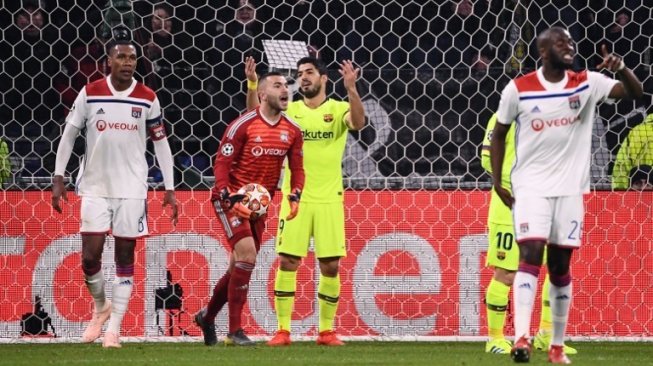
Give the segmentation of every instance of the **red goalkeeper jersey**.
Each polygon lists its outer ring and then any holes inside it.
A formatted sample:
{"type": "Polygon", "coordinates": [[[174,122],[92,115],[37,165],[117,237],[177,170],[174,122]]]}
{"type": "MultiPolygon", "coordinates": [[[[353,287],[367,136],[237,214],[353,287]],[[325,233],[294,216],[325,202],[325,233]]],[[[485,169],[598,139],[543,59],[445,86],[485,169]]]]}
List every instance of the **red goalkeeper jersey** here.
{"type": "Polygon", "coordinates": [[[283,114],[278,122],[274,124],[267,122],[257,108],[244,114],[229,124],[223,137],[214,162],[215,185],[213,189],[213,197],[217,197],[218,193],[226,186],[232,193],[249,183],[257,183],[262,185],[273,195],[277,188],[284,159],[288,156],[288,161],[291,172],[291,187],[302,190],[305,180],[302,155],[303,139],[301,129],[283,114]]]}

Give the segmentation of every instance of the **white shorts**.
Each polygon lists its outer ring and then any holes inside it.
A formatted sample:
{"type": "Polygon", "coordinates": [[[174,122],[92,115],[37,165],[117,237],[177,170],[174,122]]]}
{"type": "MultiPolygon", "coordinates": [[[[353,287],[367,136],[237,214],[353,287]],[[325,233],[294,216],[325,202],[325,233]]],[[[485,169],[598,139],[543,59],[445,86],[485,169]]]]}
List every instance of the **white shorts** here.
{"type": "Polygon", "coordinates": [[[577,196],[545,197],[515,197],[515,204],[513,210],[514,226],[517,243],[529,240],[543,240],[549,243],[563,247],[578,248],[581,242],[584,213],[584,203],[582,194],[577,196]]]}
{"type": "Polygon", "coordinates": [[[148,235],[146,199],[121,199],[83,196],[81,202],[81,225],[80,232],[83,234],[104,234],[110,231],[114,237],[129,239],[136,238],[148,235]]]}

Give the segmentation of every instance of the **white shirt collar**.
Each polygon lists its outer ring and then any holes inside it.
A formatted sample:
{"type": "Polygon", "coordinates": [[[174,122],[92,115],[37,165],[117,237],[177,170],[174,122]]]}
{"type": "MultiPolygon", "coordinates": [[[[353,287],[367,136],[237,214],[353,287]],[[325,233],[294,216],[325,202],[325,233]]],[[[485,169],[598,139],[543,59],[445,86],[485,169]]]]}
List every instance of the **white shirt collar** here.
{"type": "Polygon", "coordinates": [[[132,82],[130,86],[126,89],[122,91],[117,91],[113,86],[110,79],[110,76],[107,76],[106,81],[111,92],[114,96],[121,97],[126,97],[130,95],[134,89],[137,83],[137,81],[133,78],[132,77],[132,82]]]}
{"type": "Polygon", "coordinates": [[[542,85],[543,85],[546,90],[563,90],[566,85],[567,85],[568,81],[568,75],[566,71],[565,71],[563,79],[560,81],[555,83],[547,81],[544,76],[543,73],[543,68],[541,67],[537,69],[537,75],[538,79],[542,85]]]}

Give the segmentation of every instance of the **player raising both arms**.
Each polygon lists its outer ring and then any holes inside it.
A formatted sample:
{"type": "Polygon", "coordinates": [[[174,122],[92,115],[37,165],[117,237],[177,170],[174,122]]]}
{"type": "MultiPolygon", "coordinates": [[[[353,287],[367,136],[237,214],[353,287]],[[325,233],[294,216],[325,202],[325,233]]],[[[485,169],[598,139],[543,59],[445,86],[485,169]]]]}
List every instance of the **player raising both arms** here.
{"type": "Polygon", "coordinates": [[[81,200],[82,267],[87,287],[96,304],[93,317],[82,337],[82,342],[92,342],[100,337],[103,324],[109,320],[103,343],[103,347],[120,347],[119,339],[121,323],[131,296],[134,280],[134,251],[137,238],[148,235],[146,210],[148,185],[147,180],[148,167],[145,156],[147,134],[152,138],[156,155],[164,178],[165,192],[163,205],[171,205],[173,224],[177,222],[177,206],[173,189],[173,163],[171,151],[165,133],[159,101],[151,89],[132,78],[136,65],[136,48],[127,40],[117,40],[108,45],[108,64],[111,70],[110,76],[86,85],[78,95],[67,118],[63,134],[57,152],[52,198],[53,209],[61,213],[62,209],[60,199],[67,200],[63,177],[72,152],[75,139],[82,129],[86,129],[86,151],[76,180],[77,192],[81,200]],[[115,239],[116,276],[112,289],[112,303],[105,296],[101,259],[106,236],[110,230],[115,239]]]}
{"type": "MultiPolygon", "coordinates": [[[[304,154],[304,164],[306,172],[306,189],[303,193],[300,213],[291,223],[285,219],[285,215],[290,209],[287,204],[282,205],[276,241],[276,250],[279,255],[280,264],[275,281],[275,305],[279,330],[267,344],[271,346],[282,346],[291,344],[290,329],[296,286],[297,270],[303,257],[307,255],[310,238],[314,239],[315,255],[318,260],[321,273],[317,290],[319,305],[319,332],[317,343],[322,345],[337,346],[344,344],[332,329],[340,294],[339,262],[346,254],[343,199],[342,160],[346,142],[348,129],[359,130],[366,125],[363,104],[356,88],[356,82],[359,72],[349,60],[342,62],[340,70],[348,96],[348,102],[326,98],[326,88],[328,80],[326,67],[320,60],[306,56],[297,62],[297,77],[304,100],[291,102],[286,113],[300,125],[305,137],[304,154]]],[[[251,109],[258,105],[258,99],[252,87],[256,82],[255,61],[249,56],[246,61],[246,73],[248,81],[248,91],[247,108],[251,109]]],[[[288,177],[293,178],[293,172],[286,169],[283,192],[290,192],[292,186],[288,177]]]]}
{"type": "Polygon", "coordinates": [[[201,327],[206,345],[213,345],[217,343],[214,324],[216,316],[224,304],[228,302],[229,316],[229,331],[224,344],[243,346],[255,344],[244,334],[241,324],[241,316],[247,297],[250,279],[261,243],[267,215],[259,217],[239,202],[243,196],[232,193],[249,183],[262,184],[272,196],[277,188],[284,159],[288,158],[292,178],[289,183],[292,188],[287,195],[287,203],[291,208],[285,215],[284,220],[292,220],[297,215],[300,197],[304,184],[304,176],[302,150],[303,142],[301,129],[281,112],[288,108],[289,93],[286,79],[280,73],[269,73],[262,77],[257,91],[261,102],[260,107],[245,113],[228,125],[215,158],[214,171],[216,179],[211,198],[217,216],[223,227],[232,251],[229,269],[216,285],[207,307],[195,315],[195,322],[201,327]]]}
{"type": "MultiPolygon", "coordinates": [[[[519,248],[514,241],[514,228],[511,210],[500,199],[494,190],[492,191],[488,215],[488,226],[489,232],[486,265],[493,268],[494,273],[486,292],[486,302],[489,339],[486,344],[485,353],[508,354],[513,346],[504,336],[503,332],[509,299],[509,294],[519,263],[519,248]]],[[[534,339],[534,345],[537,349],[548,351],[551,337],[552,318],[549,297],[549,279],[547,274],[541,291],[542,303],[539,330],[534,339]]],[[[505,156],[503,165],[502,186],[510,191],[510,174],[515,158],[514,142],[515,128],[511,126],[506,137],[505,156]]],[[[494,114],[489,121],[487,127],[481,155],[483,168],[491,174],[490,157],[490,145],[492,133],[498,116],[494,114]]],[[[577,350],[565,344],[564,349],[566,354],[576,354],[577,350]]]]}
{"type": "Polygon", "coordinates": [[[575,53],[574,43],[568,31],[559,27],[553,27],[538,35],[537,45],[543,66],[536,71],[513,80],[503,90],[491,143],[491,157],[494,189],[505,205],[513,208],[514,228],[520,251],[520,262],[514,281],[514,317],[516,342],[510,353],[515,362],[528,362],[530,358],[530,321],[539,271],[543,260],[544,247],[548,244],[547,259],[550,281],[550,296],[553,325],[552,339],[548,357],[551,363],[570,364],[563,348],[563,342],[572,296],[571,275],[569,269],[573,249],[579,248],[584,214],[583,194],[589,193],[589,169],[591,157],[591,138],[596,106],[599,102],[609,99],[641,97],[643,93],[641,83],[620,57],[608,53],[606,46],[602,46],[603,62],[596,67],[617,73],[620,82],[593,71],[574,72],[569,70],[572,66],[575,53]],[[512,121],[517,121],[519,126],[516,132],[516,159],[512,171],[512,193],[502,186],[506,136],[512,121]]]}

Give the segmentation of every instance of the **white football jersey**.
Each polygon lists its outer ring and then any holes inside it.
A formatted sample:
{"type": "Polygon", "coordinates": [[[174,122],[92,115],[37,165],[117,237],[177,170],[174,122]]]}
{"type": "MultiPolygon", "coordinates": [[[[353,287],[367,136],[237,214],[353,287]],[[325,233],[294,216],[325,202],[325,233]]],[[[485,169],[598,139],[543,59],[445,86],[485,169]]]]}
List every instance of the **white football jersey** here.
{"type": "Polygon", "coordinates": [[[515,146],[516,157],[511,176],[513,195],[530,195],[544,197],[553,197],[583,194],[589,192],[589,175],[591,156],[591,139],[596,107],[599,102],[607,100],[610,92],[618,81],[597,72],[585,71],[579,73],[567,71],[563,80],[557,83],[552,83],[545,80],[541,69],[513,80],[503,90],[498,111],[498,122],[504,124],[517,123],[516,129],[515,146]]]}
{"type": "MultiPolygon", "coordinates": [[[[145,157],[147,129],[157,125],[163,132],[160,105],[154,92],[146,86],[134,80],[129,88],[120,92],[114,89],[108,78],[98,80],[85,86],[76,99],[65,121],[78,128],[86,130],[86,151],[81,163],[76,182],[77,193],[81,196],[116,198],[146,198],[148,187],[147,183],[148,165],[145,157]]],[[[153,139],[159,137],[153,134],[153,139]]]]}

